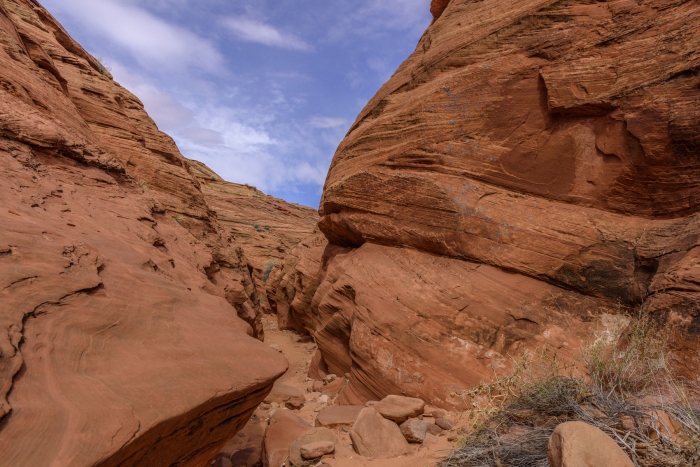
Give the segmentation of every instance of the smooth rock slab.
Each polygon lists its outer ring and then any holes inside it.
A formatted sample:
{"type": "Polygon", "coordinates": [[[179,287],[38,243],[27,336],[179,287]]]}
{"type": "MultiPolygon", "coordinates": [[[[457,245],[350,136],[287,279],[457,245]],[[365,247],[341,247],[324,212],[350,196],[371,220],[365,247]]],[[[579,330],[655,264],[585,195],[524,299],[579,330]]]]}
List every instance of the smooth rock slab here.
{"type": "Polygon", "coordinates": [[[336,428],[343,425],[350,426],[354,424],[363,408],[362,406],[329,406],[322,409],[319,413],[315,421],[315,426],[320,426],[330,428],[336,428]]]}
{"type": "Polygon", "coordinates": [[[270,423],[265,433],[263,440],[262,462],[265,467],[281,467],[289,455],[291,445],[303,435],[307,432],[312,429],[311,425],[288,410],[277,410],[270,420],[270,423]]]}
{"type": "Polygon", "coordinates": [[[548,459],[551,467],[634,467],[634,464],[623,450],[607,435],[602,430],[582,422],[575,421],[561,424],[556,428],[550,438],[548,446],[548,459]]]}
{"type": "Polygon", "coordinates": [[[362,456],[381,459],[398,457],[408,453],[409,446],[400,429],[396,424],[380,415],[373,407],[369,407],[362,409],[357,420],[350,431],[350,435],[355,451],[362,456]]]}
{"type": "Polygon", "coordinates": [[[416,417],[424,413],[425,402],[420,399],[394,395],[390,395],[372,407],[384,417],[397,423],[402,423],[408,419],[416,417]]]}

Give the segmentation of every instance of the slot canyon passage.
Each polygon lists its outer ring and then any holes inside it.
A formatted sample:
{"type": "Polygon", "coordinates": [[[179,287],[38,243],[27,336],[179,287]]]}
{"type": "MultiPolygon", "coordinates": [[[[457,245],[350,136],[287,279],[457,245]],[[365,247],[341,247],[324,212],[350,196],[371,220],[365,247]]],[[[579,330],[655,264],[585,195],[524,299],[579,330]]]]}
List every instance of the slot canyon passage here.
{"type": "Polygon", "coordinates": [[[513,357],[552,348],[564,359],[572,359],[595,331],[619,326],[642,313],[671,332],[670,349],[678,376],[696,382],[700,361],[700,4],[694,0],[432,0],[433,20],[414,51],[360,113],[333,157],[318,211],[271,197],[251,187],[226,182],[204,164],[184,158],[171,138],[158,130],[139,99],[124,88],[36,0],[0,0],[0,345],[0,467],[49,466],[268,466],[315,465],[397,467],[434,465],[457,440],[454,434],[469,406],[457,394],[510,371],[513,357]]]}

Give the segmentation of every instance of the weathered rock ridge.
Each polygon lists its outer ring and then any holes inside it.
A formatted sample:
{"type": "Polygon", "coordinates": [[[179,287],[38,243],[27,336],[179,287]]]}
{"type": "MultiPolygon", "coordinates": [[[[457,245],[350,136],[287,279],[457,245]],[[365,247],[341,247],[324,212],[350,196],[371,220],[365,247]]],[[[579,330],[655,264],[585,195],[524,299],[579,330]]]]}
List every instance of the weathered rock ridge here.
{"type": "Polygon", "coordinates": [[[113,81],[108,71],[76,43],[44,8],[32,0],[0,0],[0,296],[0,466],[102,466],[205,465],[244,424],[287,367],[286,359],[252,336],[260,336],[257,294],[242,247],[218,220],[190,166],[170,137],[160,132],[136,97],[113,81]]]}
{"type": "Polygon", "coordinates": [[[431,4],[435,18],[413,53],[362,111],[334,156],[322,198],[320,228],[331,245],[299,246],[282,268],[272,274],[279,282],[267,295],[291,310],[295,323],[313,334],[320,348],[312,373],[350,374],[350,381],[339,397],[346,403],[359,403],[394,393],[416,396],[443,408],[459,402],[449,395],[507,368],[508,356],[550,345],[565,354],[576,351],[580,340],[611,315],[643,309],[660,322],[672,325],[682,370],[694,379],[698,373],[700,318],[697,259],[700,252],[700,4],[691,1],[485,0],[453,0],[431,4]],[[308,272],[315,263],[321,272],[308,272]]]}
{"type": "Polygon", "coordinates": [[[209,206],[215,211],[219,224],[234,236],[237,243],[243,250],[258,292],[258,300],[265,311],[270,311],[265,297],[266,281],[273,267],[277,264],[281,264],[286,256],[303,239],[311,235],[319,219],[318,212],[312,208],[290,203],[265,194],[254,187],[227,182],[201,162],[189,161],[209,206]]]}

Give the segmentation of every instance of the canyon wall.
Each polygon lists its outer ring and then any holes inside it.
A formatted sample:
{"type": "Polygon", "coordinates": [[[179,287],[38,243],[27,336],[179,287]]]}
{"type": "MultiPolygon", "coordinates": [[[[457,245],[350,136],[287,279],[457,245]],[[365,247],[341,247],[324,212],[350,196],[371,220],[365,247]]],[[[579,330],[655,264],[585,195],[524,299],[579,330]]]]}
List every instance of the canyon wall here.
{"type": "Polygon", "coordinates": [[[449,395],[508,369],[510,358],[547,346],[572,357],[591,332],[628,314],[645,313],[673,330],[677,362],[685,375],[694,379],[698,373],[700,318],[697,259],[700,249],[700,3],[680,0],[514,0],[434,0],[432,7],[435,17],[413,53],[363,109],[334,156],[321,201],[319,228],[331,244],[326,248],[302,248],[275,275],[280,285],[269,295],[296,307],[296,323],[314,335],[320,350],[311,373],[349,373],[351,380],[341,395],[341,402],[359,403],[394,393],[417,396],[445,408],[461,402],[449,395]],[[308,275],[296,266],[300,254],[320,267],[310,288],[288,288],[289,278],[308,275]]]}
{"type": "Polygon", "coordinates": [[[209,204],[190,163],[179,152],[172,139],[158,130],[138,98],[114,82],[108,71],[75,42],[47,11],[33,0],[1,0],[0,5],[0,289],[0,466],[102,466],[205,465],[241,427],[287,367],[285,359],[260,341],[259,299],[243,249],[209,204]]]}

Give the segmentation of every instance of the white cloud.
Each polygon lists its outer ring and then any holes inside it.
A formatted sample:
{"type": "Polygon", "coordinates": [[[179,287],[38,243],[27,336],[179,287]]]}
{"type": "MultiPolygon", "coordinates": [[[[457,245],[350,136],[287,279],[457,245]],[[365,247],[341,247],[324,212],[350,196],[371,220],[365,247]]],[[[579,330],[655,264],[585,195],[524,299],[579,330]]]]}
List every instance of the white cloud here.
{"type": "Polygon", "coordinates": [[[316,116],[309,119],[309,125],[313,128],[327,129],[330,128],[336,128],[344,126],[349,126],[348,120],[343,118],[321,117],[316,116]]]}
{"type": "Polygon", "coordinates": [[[196,127],[190,127],[183,130],[179,131],[179,135],[183,136],[193,143],[209,147],[222,146],[224,143],[224,136],[220,132],[206,128],[196,127]]]}
{"type": "Polygon", "coordinates": [[[169,23],[134,5],[123,4],[116,0],[44,0],[44,4],[52,11],[60,11],[72,17],[89,31],[108,40],[113,44],[125,49],[145,68],[178,69],[185,67],[193,67],[211,72],[219,72],[223,63],[223,57],[209,41],[182,27],[169,23]]]}
{"type": "Polygon", "coordinates": [[[272,47],[292,50],[309,51],[314,48],[303,40],[293,35],[281,32],[271,25],[246,17],[229,17],[222,20],[223,25],[240,39],[244,41],[257,43],[272,47]]]}

